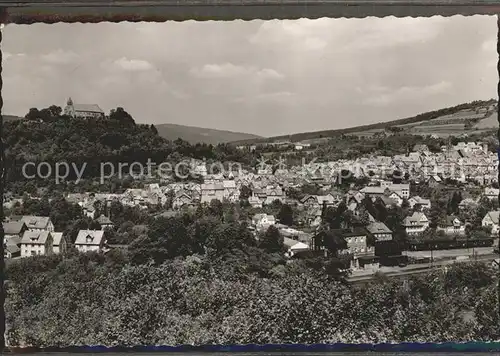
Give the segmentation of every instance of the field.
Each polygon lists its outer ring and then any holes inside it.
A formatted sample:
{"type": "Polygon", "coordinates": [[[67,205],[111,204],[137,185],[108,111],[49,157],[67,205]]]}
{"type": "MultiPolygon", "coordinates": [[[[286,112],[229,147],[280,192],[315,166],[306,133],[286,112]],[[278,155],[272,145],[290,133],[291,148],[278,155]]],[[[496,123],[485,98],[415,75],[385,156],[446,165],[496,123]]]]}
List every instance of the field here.
{"type": "Polygon", "coordinates": [[[474,124],[474,129],[498,129],[499,125],[498,120],[498,113],[494,112],[496,113],[494,113],[488,117],[480,121],[475,125],[474,124]]]}
{"type": "Polygon", "coordinates": [[[371,129],[373,130],[369,130],[357,132],[353,132],[348,134],[350,136],[367,137],[371,137],[377,134],[386,132],[385,131],[385,129],[371,129]]]}
{"type": "Polygon", "coordinates": [[[378,133],[384,132],[387,134],[394,132],[426,136],[435,135],[442,137],[478,134],[498,127],[497,116],[498,105],[496,100],[488,100],[486,101],[475,101],[416,115],[412,117],[396,120],[342,129],[336,129],[321,131],[300,133],[266,138],[243,140],[231,143],[237,145],[246,145],[279,141],[288,140],[292,142],[304,142],[332,138],[342,135],[352,135],[360,137],[371,137],[378,133]]]}

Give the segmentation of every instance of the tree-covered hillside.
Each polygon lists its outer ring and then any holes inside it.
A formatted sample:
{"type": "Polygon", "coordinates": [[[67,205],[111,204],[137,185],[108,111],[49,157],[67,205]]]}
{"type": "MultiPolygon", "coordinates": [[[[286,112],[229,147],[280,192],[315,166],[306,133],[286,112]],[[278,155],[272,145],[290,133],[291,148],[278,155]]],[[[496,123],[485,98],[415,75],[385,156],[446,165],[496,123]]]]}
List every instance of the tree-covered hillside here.
{"type": "MultiPolygon", "coordinates": [[[[226,145],[191,144],[182,140],[169,141],[161,137],[154,126],[136,124],[133,118],[122,108],[115,109],[104,119],[73,119],[61,114],[61,107],[52,106],[43,110],[31,109],[24,120],[6,122],[4,126],[8,180],[13,181],[22,179],[22,165],[27,162],[39,163],[47,161],[53,168],[57,162],[65,162],[81,167],[85,162],[86,166],[84,178],[99,176],[100,162],[109,162],[113,164],[139,162],[145,165],[149,158],[154,163],[169,162],[174,164],[184,158],[192,158],[223,161],[230,160],[244,160],[239,151],[226,145]]],[[[76,178],[73,171],[68,180],[76,178]]],[[[33,175],[33,170],[27,172],[33,175]]]]}

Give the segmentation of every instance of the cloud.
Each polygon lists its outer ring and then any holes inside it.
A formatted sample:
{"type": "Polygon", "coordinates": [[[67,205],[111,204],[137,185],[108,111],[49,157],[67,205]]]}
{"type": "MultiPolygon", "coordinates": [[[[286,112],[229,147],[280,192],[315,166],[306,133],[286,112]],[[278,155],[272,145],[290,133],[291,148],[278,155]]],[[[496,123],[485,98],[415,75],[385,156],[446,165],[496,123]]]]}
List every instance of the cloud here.
{"type": "Polygon", "coordinates": [[[294,21],[266,21],[258,28],[257,32],[250,36],[248,40],[252,45],[266,45],[271,46],[276,45],[285,46],[291,49],[303,51],[311,51],[322,50],[326,48],[328,44],[324,37],[325,30],[327,33],[331,23],[328,18],[316,19],[318,20],[301,19],[294,21]]]}
{"type": "Polygon", "coordinates": [[[150,70],[154,68],[152,64],[149,62],[144,60],[134,59],[127,59],[126,56],[114,61],[114,65],[118,68],[127,71],[145,71],[150,70]]]}
{"type": "Polygon", "coordinates": [[[53,51],[46,54],[41,55],[41,60],[51,64],[65,64],[72,63],[78,60],[79,56],[74,52],[72,51],[68,51],[60,49],[58,49],[53,51]]]}
{"type": "Polygon", "coordinates": [[[496,45],[497,22],[494,16],[454,16],[447,18],[387,18],[250,21],[167,22],[163,23],[36,24],[28,26],[9,24],[3,31],[2,50],[4,50],[3,91],[5,113],[23,115],[32,107],[46,107],[52,104],[63,104],[69,94],[77,102],[95,102],[103,108],[126,107],[138,122],[158,123],[165,122],[203,126],[268,135],[361,125],[379,120],[389,120],[407,117],[431,110],[495,96],[498,82],[496,45]],[[57,65],[49,60],[57,54],[56,61],[74,60],[71,64],[57,65]],[[26,53],[23,59],[15,53],[26,53]],[[189,98],[190,106],[181,98],[189,98]]]}
{"type": "Polygon", "coordinates": [[[495,51],[493,52],[497,53],[497,41],[494,39],[489,39],[491,40],[487,40],[482,43],[481,48],[482,50],[487,52],[491,51],[495,51]]]}
{"type": "Polygon", "coordinates": [[[195,77],[202,78],[235,78],[245,76],[249,76],[261,79],[282,79],[283,75],[275,70],[268,68],[259,69],[259,68],[252,66],[242,66],[229,63],[225,63],[223,64],[204,64],[201,68],[197,67],[191,69],[190,74],[195,77]]]}
{"type": "Polygon", "coordinates": [[[297,104],[297,96],[294,92],[282,91],[281,92],[277,92],[263,93],[251,96],[239,97],[233,100],[237,103],[256,104],[268,103],[287,104],[297,104]]]}
{"type": "Polygon", "coordinates": [[[423,44],[437,37],[442,29],[443,24],[447,23],[450,19],[441,17],[433,17],[429,19],[425,18],[407,18],[403,19],[395,18],[385,18],[363,23],[358,21],[360,26],[356,29],[352,28],[350,32],[352,39],[346,46],[348,49],[355,50],[380,49],[390,47],[403,45],[404,46],[414,45],[418,43],[423,44]]]}
{"type": "Polygon", "coordinates": [[[430,96],[439,95],[445,93],[451,89],[453,85],[449,82],[443,81],[431,85],[419,87],[413,86],[405,86],[395,89],[391,89],[381,86],[375,86],[371,88],[368,88],[368,91],[372,91],[375,95],[369,97],[363,102],[366,104],[376,106],[382,106],[391,105],[398,102],[404,102],[412,100],[420,100],[430,96]]]}

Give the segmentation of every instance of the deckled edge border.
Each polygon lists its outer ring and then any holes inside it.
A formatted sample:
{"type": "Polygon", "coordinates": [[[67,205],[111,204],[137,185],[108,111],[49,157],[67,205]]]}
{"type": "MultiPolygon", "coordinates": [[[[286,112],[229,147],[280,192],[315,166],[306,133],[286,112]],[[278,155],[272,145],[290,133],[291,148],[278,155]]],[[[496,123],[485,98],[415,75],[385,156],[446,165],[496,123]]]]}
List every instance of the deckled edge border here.
{"type": "MultiPolygon", "coordinates": [[[[31,7],[27,8],[15,7],[0,7],[0,23],[32,24],[41,22],[51,24],[60,22],[79,23],[120,22],[138,22],[143,21],[154,22],[195,20],[199,21],[210,20],[254,20],[287,19],[331,17],[335,18],[396,17],[421,17],[442,16],[447,17],[457,15],[469,16],[476,15],[497,15],[498,30],[497,35],[497,52],[499,56],[497,67],[499,78],[497,98],[500,98],[500,15],[500,6],[472,4],[468,6],[449,5],[445,6],[420,6],[415,10],[409,5],[359,5],[351,7],[346,4],[320,4],[308,5],[235,6],[188,6],[104,7],[31,7]],[[148,10],[138,15],[144,9],[148,10]]],[[[102,346],[82,346],[62,348],[7,348],[3,351],[18,353],[47,352],[230,352],[291,352],[295,351],[308,352],[363,352],[367,351],[384,352],[500,352],[500,341],[493,342],[442,343],[358,344],[324,344],[304,345],[300,344],[234,345],[202,345],[110,347],[102,346]]],[[[3,99],[1,92],[3,87],[2,72],[2,52],[0,51],[0,204],[0,219],[4,217],[3,205],[5,181],[3,134],[3,99]]],[[[4,307],[5,295],[4,280],[5,264],[3,243],[0,246],[0,349],[5,346],[5,312],[4,307]]],[[[498,147],[499,167],[498,177],[500,182],[500,148],[498,147]]],[[[500,142],[500,106],[498,118],[499,123],[498,138],[500,142]]],[[[4,231],[0,223],[0,237],[3,241],[4,231]]],[[[500,277],[498,287],[498,303],[500,306],[500,277]]],[[[0,45],[2,41],[2,34],[0,30],[0,45]]]]}
{"type": "Polygon", "coordinates": [[[141,6],[123,3],[119,5],[112,5],[109,1],[61,0],[61,4],[40,3],[28,1],[15,2],[11,5],[5,4],[8,14],[7,22],[19,24],[70,22],[92,23],[103,22],[136,22],[145,21],[149,22],[182,21],[193,19],[197,21],[220,20],[252,20],[291,19],[308,18],[313,19],[325,17],[335,18],[396,17],[421,17],[442,16],[446,17],[458,15],[468,16],[477,15],[495,15],[500,13],[500,3],[490,0],[476,1],[472,0],[452,1],[443,1],[433,4],[411,0],[392,1],[388,0],[340,0],[334,3],[326,1],[304,0],[277,0],[266,2],[268,0],[233,0],[231,4],[218,4],[218,0],[206,0],[206,4],[175,4],[166,5],[157,1],[141,6]]]}
{"type": "Polygon", "coordinates": [[[500,352],[500,341],[498,342],[440,343],[410,343],[390,344],[386,343],[376,344],[313,344],[309,345],[297,344],[272,344],[258,345],[254,344],[240,345],[210,345],[194,346],[190,345],[168,346],[143,346],[121,347],[91,346],[85,346],[62,348],[10,348],[9,351],[16,353],[53,352],[90,352],[94,353],[105,352],[119,352],[121,353],[132,352],[230,352],[234,353],[239,352],[352,352],[453,352],[500,352]]]}

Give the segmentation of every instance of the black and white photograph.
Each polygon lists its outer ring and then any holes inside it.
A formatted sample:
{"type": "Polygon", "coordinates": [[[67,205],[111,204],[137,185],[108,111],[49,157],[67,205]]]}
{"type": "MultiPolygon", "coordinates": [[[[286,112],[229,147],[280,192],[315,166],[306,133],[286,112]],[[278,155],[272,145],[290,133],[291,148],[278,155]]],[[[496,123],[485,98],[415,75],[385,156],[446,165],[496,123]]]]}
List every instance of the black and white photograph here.
{"type": "Polygon", "coordinates": [[[499,199],[497,17],[480,15],[419,18],[330,18],[290,20],[66,23],[2,26],[3,142],[5,147],[4,230],[6,343],[11,348],[32,347],[171,345],[326,344],[432,343],[500,340],[498,293],[500,216],[499,199]]]}

